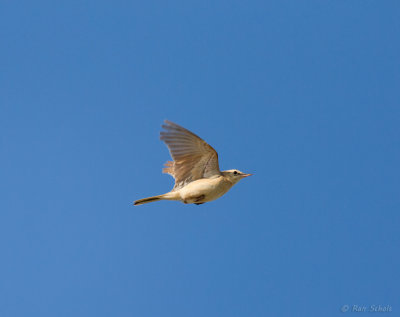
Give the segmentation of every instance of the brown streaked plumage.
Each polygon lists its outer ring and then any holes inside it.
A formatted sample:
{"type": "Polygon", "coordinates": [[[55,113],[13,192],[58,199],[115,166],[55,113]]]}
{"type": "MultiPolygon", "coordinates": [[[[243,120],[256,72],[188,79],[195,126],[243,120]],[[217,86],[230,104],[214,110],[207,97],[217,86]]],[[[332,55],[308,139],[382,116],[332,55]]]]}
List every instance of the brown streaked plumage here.
{"type": "Polygon", "coordinates": [[[170,121],[165,120],[165,124],[161,126],[165,129],[160,134],[160,139],[165,142],[170,152],[173,161],[166,162],[162,172],[170,174],[175,180],[175,185],[171,191],[165,194],[142,199],[135,201],[133,205],[138,205],[154,201],[163,200],[176,200],[188,203],[202,204],[206,202],[214,200],[220,197],[224,194],[235,184],[241,179],[251,175],[243,173],[237,170],[220,171],[218,161],[218,154],[211,146],[195,134],[184,128],[170,121]]]}

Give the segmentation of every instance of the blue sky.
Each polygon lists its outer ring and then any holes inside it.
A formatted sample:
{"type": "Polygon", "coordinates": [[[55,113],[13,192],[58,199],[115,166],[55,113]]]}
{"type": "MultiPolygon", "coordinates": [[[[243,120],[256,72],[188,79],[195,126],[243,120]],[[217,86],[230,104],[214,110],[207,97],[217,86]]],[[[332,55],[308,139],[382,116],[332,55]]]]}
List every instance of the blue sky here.
{"type": "Polygon", "coordinates": [[[1,65],[0,79],[1,179],[0,248],[0,316],[13,316],[330,316],[355,315],[351,306],[391,305],[393,316],[399,314],[400,274],[400,195],[400,123],[400,6],[398,1],[112,1],[5,1],[0,5],[1,65]],[[199,206],[164,201],[133,208],[132,200],[166,192],[174,185],[171,176],[161,174],[162,164],[169,159],[168,150],[158,137],[163,119],[173,120],[201,136],[219,152],[221,169],[236,168],[256,175],[239,183],[222,199],[199,206]],[[342,313],[341,306],[350,304],[350,311],[342,313]]]}

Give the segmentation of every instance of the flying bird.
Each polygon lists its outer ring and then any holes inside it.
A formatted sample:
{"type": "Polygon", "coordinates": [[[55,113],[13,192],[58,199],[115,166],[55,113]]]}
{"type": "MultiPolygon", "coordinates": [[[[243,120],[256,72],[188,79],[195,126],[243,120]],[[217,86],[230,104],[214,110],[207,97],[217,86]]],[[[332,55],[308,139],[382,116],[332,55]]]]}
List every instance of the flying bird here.
{"type": "Polygon", "coordinates": [[[175,185],[171,191],[161,195],[135,200],[134,205],[138,205],[161,200],[171,200],[180,201],[186,204],[194,203],[198,205],[218,199],[223,195],[228,192],[230,188],[242,179],[251,175],[239,171],[235,169],[223,171],[219,170],[218,156],[217,152],[208,144],[202,139],[195,134],[173,122],[165,120],[165,124],[161,127],[165,130],[160,133],[160,139],[166,143],[173,161],[166,162],[162,173],[167,173],[174,177],[175,181],[175,185]]]}

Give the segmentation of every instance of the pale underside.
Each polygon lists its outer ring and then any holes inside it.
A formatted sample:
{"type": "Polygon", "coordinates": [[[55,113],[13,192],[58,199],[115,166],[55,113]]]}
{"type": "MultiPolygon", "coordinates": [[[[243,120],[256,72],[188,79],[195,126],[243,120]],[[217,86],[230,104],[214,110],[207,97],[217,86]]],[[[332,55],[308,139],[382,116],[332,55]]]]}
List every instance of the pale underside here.
{"type": "Polygon", "coordinates": [[[173,161],[169,161],[165,163],[165,168],[163,168],[163,172],[169,174],[175,178],[175,184],[173,191],[179,190],[188,184],[196,180],[204,178],[211,178],[222,174],[219,169],[217,152],[208,144],[198,136],[186,129],[170,121],[166,120],[165,125],[161,126],[166,130],[160,133],[160,139],[166,143],[173,161]]]}

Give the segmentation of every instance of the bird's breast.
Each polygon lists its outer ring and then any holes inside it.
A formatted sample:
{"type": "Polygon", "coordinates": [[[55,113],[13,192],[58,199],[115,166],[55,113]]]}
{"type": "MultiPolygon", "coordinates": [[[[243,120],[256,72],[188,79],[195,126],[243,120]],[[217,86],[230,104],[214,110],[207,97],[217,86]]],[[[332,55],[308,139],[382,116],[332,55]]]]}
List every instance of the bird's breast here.
{"type": "Polygon", "coordinates": [[[180,190],[180,194],[183,200],[188,202],[195,201],[196,198],[204,195],[202,202],[206,202],[214,200],[222,196],[234,185],[222,176],[214,178],[201,179],[191,182],[180,190]]]}

